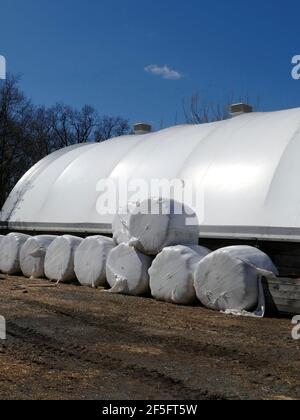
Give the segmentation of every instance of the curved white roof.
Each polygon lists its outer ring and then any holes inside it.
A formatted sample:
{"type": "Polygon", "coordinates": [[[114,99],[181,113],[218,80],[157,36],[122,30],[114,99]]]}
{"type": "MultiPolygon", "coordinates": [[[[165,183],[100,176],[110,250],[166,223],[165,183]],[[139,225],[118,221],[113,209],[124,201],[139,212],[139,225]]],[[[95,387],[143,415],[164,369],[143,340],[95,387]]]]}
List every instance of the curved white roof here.
{"type": "Polygon", "coordinates": [[[93,143],[66,148],[47,157],[31,169],[19,182],[8,199],[1,213],[1,220],[13,228],[62,231],[109,232],[112,216],[102,216],[97,213],[96,204],[99,194],[96,190],[97,181],[104,178],[121,179],[172,179],[193,180],[197,190],[203,193],[204,207],[198,208],[200,219],[204,213],[202,234],[207,237],[227,237],[299,240],[300,236],[300,157],[300,108],[291,110],[268,113],[245,114],[226,121],[208,124],[180,126],[141,136],[125,136],[97,144],[93,143]]]}

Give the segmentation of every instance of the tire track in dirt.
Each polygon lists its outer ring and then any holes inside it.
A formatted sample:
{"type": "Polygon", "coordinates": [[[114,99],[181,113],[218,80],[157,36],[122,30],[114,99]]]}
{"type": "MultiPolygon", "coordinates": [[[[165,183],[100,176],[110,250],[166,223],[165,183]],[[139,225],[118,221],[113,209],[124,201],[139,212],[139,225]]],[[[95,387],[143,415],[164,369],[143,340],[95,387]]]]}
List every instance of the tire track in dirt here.
{"type": "MultiPolygon", "coordinates": [[[[36,301],[30,301],[29,305],[34,307],[61,317],[62,316],[97,329],[102,332],[106,331],[110,334],[118,334],[122,337],[126,336],[127,340],[132,339],[133,342],[140,341],[146,344],[156,345],[161,346],[162,342],[161,335],[148,334],[134,327],[134,325],[122,322],[121,317],[113,317],[107,316],[103,319],[95,318],[85,313],[64,308],[63,310],[58,306],[45,303],[40,303],[36,301]]],[[[203,343],[191,339],[185,336],[181,340],[176,337],[169,335],[163,343],[171,353],[174,350],[197,356],[201,354],[209,358],[220,358],[228,360],[228,363],[237,361],[238,360],[245,369],[251,371],[256,370],[261,367],[265,368],[270,365],[270,359],[264,358],[254,361],[251,352],[244,352],[236,349],[209,343],[203,343]]]]}
{"type": "Polygon", "coordinates": [[[28,360],[28,344],[31,345],[33,353],[30,354],[35,364],[49,366],[49,361],[56,364],[56,362],[67,358],[95,366],[118,372],[130,377],[141,381],[142,383],[147,382],[156,387],[163,388],[175,398],[197,400],[225,400],[226,396],[210,394],[208,390],[193,389],[186,386],[181,380],[177,380],[155,369],[144,368],[136,364],[127,364],[122,360],[109,355],[95,354],[91,353],[87,348],[76,345],[69,345],[65,346],[65,343],[61,342],[37,332],[30,328],[22,327],[14,322],[9,321],[7,324],[7,331],[8,335],[19,341],[18,352],[22,352],[22,347],[24,348],[23,357],[28,360]],[[34,353],[38,358],[32,356],[34,353]]]}
{"type": "Polygon", "coordinates": [[[65,377],[70,388],[70,394],[81,397],[134,398],[147,398],[155,396],[170,399],[228,399],[294,397],[300,392],[298,366],[299,345],[290,339],[290,322],[286,320],[252,320],[227,317],[199,308],[185,308],[162,304],[146,299],[138,299],[109,296],[87,289],[61,285],[59,289],[36,288],[25,290],[27,282],[23,279],[9,279],[0,290],[3,314],[8,320],[8,346],[1,347],[4,354],[2,366],[6,372],[19,366],[24,367],[27,376],[22,376],[22,372],[14,376],[16,381],[11,387],[12,395],[22,395],[23,388],[18,385],[19,377],[26,388],[24,395],[69,395],[65,391],[65,377]],[[17,286],[21,280],[24,284],[23,289],[17,286]],[[35,390],[30,388],[33,377],[35,390]],[[50,385],[50,394],[46,393],[50,385]]]}

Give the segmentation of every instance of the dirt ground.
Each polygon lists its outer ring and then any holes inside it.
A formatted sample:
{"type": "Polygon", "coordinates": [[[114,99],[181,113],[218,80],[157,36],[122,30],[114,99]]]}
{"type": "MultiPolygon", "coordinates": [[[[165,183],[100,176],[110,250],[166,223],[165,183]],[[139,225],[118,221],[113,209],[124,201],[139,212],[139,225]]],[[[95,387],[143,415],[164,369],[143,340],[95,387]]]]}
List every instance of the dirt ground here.
{"type": "Polygon", "coordinates": [[[50,284],[44,281],[31,281],[20,278],[0,279],[0,314],[7,319],[7,341],[0,341],[0,399],[90,399],[94,400],[129,399],[182,399],[186,400],[227,399],[300,399],[300,343],[291,339],[291,319],[242,319],[215,313],[199,307],[180,307],[145,299],[111,295],[106,293],[76,286],[62,285],[55,287],[19,287],[21,286],[50,284]]]}

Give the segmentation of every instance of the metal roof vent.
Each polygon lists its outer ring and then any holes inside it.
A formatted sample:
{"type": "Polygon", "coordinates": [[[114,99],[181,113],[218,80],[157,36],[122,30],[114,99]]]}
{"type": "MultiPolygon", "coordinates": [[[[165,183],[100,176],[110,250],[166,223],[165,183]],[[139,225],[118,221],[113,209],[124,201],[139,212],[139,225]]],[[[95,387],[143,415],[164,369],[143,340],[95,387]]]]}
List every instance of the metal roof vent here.
{"type": "Polygon", "coordinates": [[[253,111],[253,107],[247,104],[243,103],[240,103],[236,104],[232,104],[230,107],[230,115],[233,117],[241,115],[248,113],[252,113],[253,111]]]}
{"type": "Polygon", "coordinates": [[[152,132],[152,126],[150,124],[144,123],[138,123],[134,125],[134,134],[137,135],[141,135],[148,134],[152,132]]]}

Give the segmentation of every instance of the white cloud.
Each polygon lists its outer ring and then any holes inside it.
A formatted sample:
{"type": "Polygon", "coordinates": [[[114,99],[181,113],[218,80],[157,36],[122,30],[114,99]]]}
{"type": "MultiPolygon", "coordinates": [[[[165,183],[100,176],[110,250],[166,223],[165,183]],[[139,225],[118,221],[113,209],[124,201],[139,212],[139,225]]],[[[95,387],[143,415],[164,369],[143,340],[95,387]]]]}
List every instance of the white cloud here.
{"type": "Polygon", "coordinates": [[[170,80],[179,80],[183,78],[183,75],[177,71],[172,69],[168,66],[167,65],[160,67],[157,65],[152,64],[154,65],[145,66],[145,71],[154,75],[162,77],[163,79],[170,80]]]}

